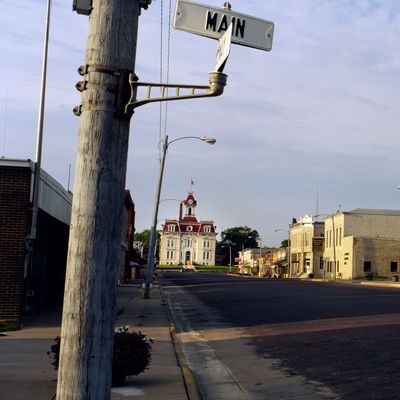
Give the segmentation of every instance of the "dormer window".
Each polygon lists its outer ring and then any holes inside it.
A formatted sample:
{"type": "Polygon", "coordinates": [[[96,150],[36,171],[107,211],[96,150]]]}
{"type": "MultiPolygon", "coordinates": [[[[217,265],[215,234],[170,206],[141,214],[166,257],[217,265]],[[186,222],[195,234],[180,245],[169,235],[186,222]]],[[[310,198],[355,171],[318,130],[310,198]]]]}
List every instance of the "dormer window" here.
{"type": "Polygon", "coordinates": [[[207,233],[211,233],[211,226],[205,226],[204,228],[204,232],[207,233]]]}
{"type": "Polygon", "coordinates": [[[193,227],[192,226],[188,226],[187,228],[187,232],[192,232],[193,231],[193,227]]]}
{"type": "Polygon", "coordinates": [[[168,231],[171,232],[175,232],[175,225],[169,225],[168,227],[168,231]]]}

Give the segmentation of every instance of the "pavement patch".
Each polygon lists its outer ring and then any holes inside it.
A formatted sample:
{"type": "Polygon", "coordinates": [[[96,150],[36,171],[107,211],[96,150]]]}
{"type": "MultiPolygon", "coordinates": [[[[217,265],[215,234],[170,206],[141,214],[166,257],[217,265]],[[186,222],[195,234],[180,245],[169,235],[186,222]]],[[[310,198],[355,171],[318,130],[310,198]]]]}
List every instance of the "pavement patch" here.
{"type": "Polygon", "coordinates": [[[117,394],[127,397],[130,396],[140,396],[145,394],[143,390],[135,387],[133,386],[126,386],[122,387],[118,387],[112,388],[111,392],[117,394]]]}

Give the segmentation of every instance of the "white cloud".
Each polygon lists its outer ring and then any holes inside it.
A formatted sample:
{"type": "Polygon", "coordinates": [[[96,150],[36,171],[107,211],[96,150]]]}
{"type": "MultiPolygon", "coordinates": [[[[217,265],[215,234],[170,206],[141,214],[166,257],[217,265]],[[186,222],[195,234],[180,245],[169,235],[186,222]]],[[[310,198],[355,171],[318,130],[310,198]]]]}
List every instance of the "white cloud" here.
{"type": "MultiPolygon", "coordinates": [[[[257,229],[269,240],[279,243],[282,238],[273,234],[273,229],[287,226],[293,216],[314,211],[316,190],[319,186],[321,208],[328,212],[336,209],[339,203],[347,209],[363,206],[382,208],[399,208],[398,178],[400,137],[398,128],[400,73],[400,4],[397,0],[283,0],[272,2],[249,0],[235,3],[234,10],[274,21],[276,25],[273,48],[270,54],[234,45],[226,67],[228,82],[224,95],[219,98],[172,103],[168,105],[168,134],[173,138],[192,134],[216,136],[218,145],[211,147],[192,141],[182,141],[171,146],[166,165],[163,197],[185,197],[189,179],[194,178],[201,217],[214,219],[219,227],[247,224],[257,229]]],[[[45,1],[19,1],[3,0],[0,18],[0,49],[2,56],[0,87],[0,111],[4,109],[6,89],[8,98],[5,156],[26,158],[34,156],[45,18],[45,1]]],[[[75,69],[84,61],[88,19],[71,11],[71,2],[55,0],[53,4],[46,104],[44,167],[65,185],[69,163],[74,167],[78,120],[70,110],[80,102],[80,95],[73,87],[80,78],[75,69]]],[[[136,110],[132,121],[127,184],[132,189],[137,211],[137,229],[149,226],[158,165],[159,105],[147,105],[136,110]]],[[[214,65],[217,41],[171,30],[170,82],[205,84],[214,65]]],[[[159,81],[160,2],[153,2],[148,11],[143,11],[140,21],[136,71],[141,80],[159,81]]],[[[177,216],[177,205],[172,202],[163,206],[161,217],[177,216]]],[[[167,16],[164,22],[164,45],[168,37],[167,16]]],[[[220,7],[221,0],[209,0],[203,2],[220,7]]],[[[4,125],[3,112],[0,112],[0,124],[4,125]]]]}

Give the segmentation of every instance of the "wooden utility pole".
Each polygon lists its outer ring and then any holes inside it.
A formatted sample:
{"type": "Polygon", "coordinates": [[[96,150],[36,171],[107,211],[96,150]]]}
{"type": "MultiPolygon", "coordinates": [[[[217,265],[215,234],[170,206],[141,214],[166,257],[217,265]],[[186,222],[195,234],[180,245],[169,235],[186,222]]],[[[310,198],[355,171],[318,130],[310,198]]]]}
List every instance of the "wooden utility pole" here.
{"type": "Polygon", "coordinates": [[[85,79],[77,86],[82,92],[82,106],[75,112],[81,114],[68,255],[64,300],[61,339],[61,348],[57,390],[57,400],[104,400],[110,398],[112,365],[113,337],[116,298],[117,274],[120,259],[121,227],[129,135],[129,117],[123,116],[124,90],[124,71],[134,72],[138,19],[141,7],[146,7],[152,0],[93,0],[90,14],[86,56],[86,65],[79,69],[85,79]]]}

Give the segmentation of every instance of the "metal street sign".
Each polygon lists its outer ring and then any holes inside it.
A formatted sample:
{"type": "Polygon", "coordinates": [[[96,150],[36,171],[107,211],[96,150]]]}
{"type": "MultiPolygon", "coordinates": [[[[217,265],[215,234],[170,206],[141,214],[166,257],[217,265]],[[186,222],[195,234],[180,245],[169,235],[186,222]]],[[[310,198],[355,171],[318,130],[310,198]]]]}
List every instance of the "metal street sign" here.
{"type": "Polygon", "coordinates": [[[232,36],[233,26],[231,23],[229,27],[225,33],[219,41],[219,45],[217,51],[217,58],[215,70],[219,72],[223,72],[224,67],[229,56],[230,52],[232,36]]]}
{"type": "Polygon", "coordinates": [[[205,5],[184,0],[176,0],[176,4],[173,25],[175,29],[186,31],[191,33],[216,39],[220,39],[232,23],[232,43],[267,51],[271,51],[274,28],[273,22],[244,14],[237,13],[226,9],[212,7],[205,5]]]}

